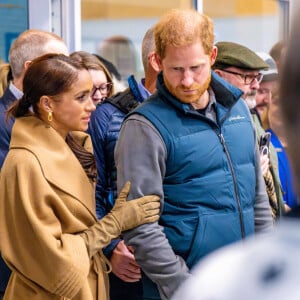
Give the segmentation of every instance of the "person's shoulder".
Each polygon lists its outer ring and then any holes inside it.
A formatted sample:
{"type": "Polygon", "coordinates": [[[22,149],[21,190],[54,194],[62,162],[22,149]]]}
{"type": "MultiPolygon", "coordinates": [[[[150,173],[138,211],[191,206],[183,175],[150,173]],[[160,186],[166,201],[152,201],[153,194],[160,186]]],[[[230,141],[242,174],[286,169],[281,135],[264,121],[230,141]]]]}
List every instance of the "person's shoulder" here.
{"type": "Polygon", "coordinates": [[[127,88],[127,89],[114,95],[114,96],[104,101],[103,105],[107,102],[114,106],[116,108],[121,112],[125,114],[127,114],[130,112],[139,105],[139,101],[136,98],[133,91],[129,88],[127,88]]]}
{"type": "Polygon", "coordinates": [[[106,113],[112,113],[119,109],[112,103],[110,98],[108,99],[107,99],[102,103],[98,105],[94,113],[99,114],[106,113]]]}
{"type": "Polygon", "coordinates": [[[4,92],[4,93],[0,98],[0,111],[6,110],[10,104],[17,100],[16,98],[10,90],[8,87],[4,92]]]}
{"type": "Polygon", "coordinates": [[[1,171],[4,175],[4,170],[14,173],[13,172],[14,169],[18,169],[27,168],[27,170],[34,168],[37,168],[39,165],[38,159],[36,155],[30,149],[24,148],[14,148],[9,150],[5,158],[5,160],[1,169],[1,171]]]}
{"type": "Polygon", "coordinates": [[[96,109],[93,113],[93,115],[97,116],[98,115],[107,115],[112,114],[117,111],[122,111],[122,106],[124,101],[126,102],[130,93],[129,89],[127,89],[123,91],[116,94],[109,98],[105,99],[102,103],[98,105],[96,109]]]}
{"type": "Polygon", "coordinates": [[[10,87],[6,88],[3,94],[0,98],[1,102],[3,100],[15,101],[16,99],[15,95],[13,93],[9,88],[10,87]]]}
{"type": "Polygon", "coordinates": [[[120,109],[109,102],[107,101],[104,102],[97,106],[96,110],[92,113],[91,117],[90,126],[89,125],[90,128],[95,126],[98,127],[100,123],[101,124],[106,124],[112,119],[114,115],[118,114],[125,115],[120,109]]]}
{"type": "Polygon", "coordinates": [[[92,136],[92,139],[101,132],[103,133],[106,132],[111,122],[115,117],[116,115],[120,115],[123,120],[124,118],[124,114],[119,109],[108,102],[104,102],[97,106],[96,110],[92,113],[88,129],[88,133],[92,136]]]}

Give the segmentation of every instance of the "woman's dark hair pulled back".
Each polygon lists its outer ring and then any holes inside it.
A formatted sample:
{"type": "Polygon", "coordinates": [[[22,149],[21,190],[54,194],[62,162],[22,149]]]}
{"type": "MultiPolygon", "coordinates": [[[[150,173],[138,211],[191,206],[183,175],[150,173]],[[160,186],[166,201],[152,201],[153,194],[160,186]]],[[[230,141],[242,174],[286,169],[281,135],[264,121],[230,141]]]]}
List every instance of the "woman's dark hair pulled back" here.
{"type": "MultiPolygon", "coordinates": [[[[12,116],[16,118],[33,114],[30,109],[31,108],[35,115],[39,116],[38,104],[42,96],[50,96],[58,99],[58,96],[69,91],[78,78],[78,71],[82,70],[86,70],[85,66],[81,63],[70,57],[60,54],[46,54],[32,61],[25,74],[23,81],[23,96],[19,101],[15,101],[8,111],[8,116],[12,116]]],[[[87,175],[91,180],[96,181],[96,165],[94,155],[88,151],[74,140],[70,134],[66,137],[66,142],[69,146],[81,164],[87,175]]]]}
{"type": "Polygon", "coordinates": [[[81,63],[63,54],[47,54],[33,60],[26,71],[23,81],[23,97],[12,106],[9,110],[9,114],[16,118],[30,114],[29,108],[32,107],[33,112],[37,115],[39,115],[38,106],[37,106],[42,96],[50,96],[55,97],[69,90],[78,77],[78,71],[86,68],[81,63]]]}

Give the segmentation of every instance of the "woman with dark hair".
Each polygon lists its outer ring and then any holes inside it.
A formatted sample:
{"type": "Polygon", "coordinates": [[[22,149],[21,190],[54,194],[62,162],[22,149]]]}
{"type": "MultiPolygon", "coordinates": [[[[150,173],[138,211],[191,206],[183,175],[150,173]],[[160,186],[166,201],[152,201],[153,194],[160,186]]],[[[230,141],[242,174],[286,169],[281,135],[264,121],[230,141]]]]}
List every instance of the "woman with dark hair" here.
{"type": "Polygon", "coordinates": [[[16,118],[12,133],[10,149],[1,171],[0,186],[0,245],[1,253],[12,273],[3,299],[55,299],[100,300],[109,298],[107,274],[109,270],[109,263],[102,253],[102,248],[123,231],[147,222],[153,222],[158,219],[159,205],[158,196],[146,196],[130,201],[125,201],[130,188],[130,183],[126,184],[110,214],[98,221],[95,212],[94,185],[96,178],[96,168],[90,138],[85,134],[91,114],[95,108],[90,96],[92,81],[86,68],[79,62],[64,55],[48,54],[34,60],[26,72],[23,82],[24,96],[9,109],[8,115],[16,118]]]}

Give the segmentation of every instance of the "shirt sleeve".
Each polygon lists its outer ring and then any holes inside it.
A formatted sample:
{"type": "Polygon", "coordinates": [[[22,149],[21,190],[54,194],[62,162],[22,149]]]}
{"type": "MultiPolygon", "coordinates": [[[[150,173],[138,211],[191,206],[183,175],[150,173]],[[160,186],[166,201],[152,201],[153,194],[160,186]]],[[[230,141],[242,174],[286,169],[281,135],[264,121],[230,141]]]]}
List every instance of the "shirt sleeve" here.
{"type": "MultiPolygon", "coordinates": [[[[115,158],[117,169],[118,190],[119,192],[127,180],[131,182],[131,190],[128,199],[132,199],[146,195],[153,194],[160,196],[162,208],[164,199],[163,194],[163,188],[162,184],[165,173],[167,152],[163,141],[160,135],[150,122],[140,115],[134,114],[129,117],[124,123],[122,127],[115,151],[115,158]]],[[[175,254],[158,222],[155,222],[150,224],[146,224],[124,233],[124,239],[127,244],[133,246],[135,250],[135,257],[145,273],[152,281],[156,283],[160,292],[162,299],[169,299],[172,294],[180,284],[190,276],[189,271],[183,259],[175,254]]]]}

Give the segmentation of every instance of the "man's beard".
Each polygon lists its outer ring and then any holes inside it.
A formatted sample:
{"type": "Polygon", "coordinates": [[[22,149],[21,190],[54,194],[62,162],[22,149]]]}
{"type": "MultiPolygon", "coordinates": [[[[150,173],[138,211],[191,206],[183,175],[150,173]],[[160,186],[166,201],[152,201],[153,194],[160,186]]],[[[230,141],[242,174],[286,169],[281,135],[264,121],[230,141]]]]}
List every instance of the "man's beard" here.
{"type": "Polygon", "coordinates": [[[251,91],[243,95],[243,99],[244,99],[249,109],[252,109],[256,107],[256,90],[251,90],[251,91]]]}
{"type": "Polygon", "coordinates": [[[164,79],[165,84],[170,93],[172,94],[182,102],[185,103],[192,103],[197,102],[208,88],[210,84],[211,80],[211,75],[210,72],[205,82],[201,85],[195,83],[191,86],[190,87],[186,87],[181,85],[174,87],[170,84],[168,80],[165,78],[164,79]],[[184,94],[183,90],[194,90],[198,91],[190,95],[184,94]]]}

